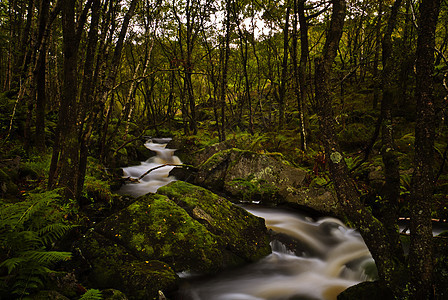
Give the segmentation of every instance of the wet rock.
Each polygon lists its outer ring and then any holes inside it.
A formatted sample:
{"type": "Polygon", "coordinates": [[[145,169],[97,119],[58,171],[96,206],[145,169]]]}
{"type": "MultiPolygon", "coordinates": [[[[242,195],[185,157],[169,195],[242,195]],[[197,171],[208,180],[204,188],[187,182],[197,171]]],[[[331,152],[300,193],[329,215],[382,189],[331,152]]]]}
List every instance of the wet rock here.
{"type": "Polygon", "coordinates": [[[166,263],[155,260],[143,260],[139,259],[126,248],[94,231],[89,231],[83,238],[76,242],[74,247],[77,251],[76,259],[85,261],[89,268],[86,272],[89,283],[96,288],[105,289],[112,288],[121,290],[131,299],[158,299],[158,290],[173,290],[177,287],[178,277],[174,272],[166,263]]]}
{"type": "Polygon", "coordinates": [[[243,201],[260,201],[266,205],[276,205],[284,202],[293,203],[300,206],[308,207],[323,213],[329,213],[337,216],[339,212],[339,206],[333,193],[327,189],[319,187],[313,188],[307,187],[305,183],[306,171],[292,166],[284,160],[281,154],[261,154],[249,151],[233,148],[221,151],[212,156],[200,166],[196,182],[215,191],[223,192],[243,201]]]}
{"type": "Polygon", "coordinates": [[[380,286],[378,282],[362,282],[347,289],[338,295],[337,300],[351,300],[355,299],[372,300],[376,300],[380,299],[385,300],[390,300],[394,299],[392,292],[388,289],[380,286]]]}
{"type": "Polygon", "coordinates": [[[276,186],[281,192],[286,191],[288,187],[299,187],[303,185],[306,174],[306,171],[291,166],[284,160],[280,154],[260,154],[250,151],[233,148],[221,151],[213,155],[199,167],[198,182],[207,186],[211,186],[215,189],[227,189],[226,183],[238,178],[247,178],[251,176],[256,180],[263,180],[276,186]]]}
{"type": "Polygon", "coordinates": [[[159,189],[159,194],[149,194],[139,198],[131,205],[117,213],[110,216],[96,226],[95,230],[108,239],[120,245],[136,258],[141,261],[156,260],[161,261],[169,265],[176,271],[213,272],[256,260],[270,253],[269,241],[266,228],[263,219],[258,218],[235,206],[225,199],[214,194],[202,188],[184,182],[178,181],[159,189]]]}
{"type": "MultiPolygon", "coordinates": [[[[219,237],[220,243],[222,247],[221,252],[226,250],[231,252],[233,257],[235,256],[247,262],[255,261],[269,254],[270,253],[269,240],[266,227],[263,219],[254,216],[243,209],[233,204],[224,198],[217,195],[204,188],[180,181],[175,181],[166,186],[159,188],[158,193],[166,195],[181,207],[195,220],[204,226],[208,232],[219,237]]],[[[225,265],[229,263],[224,262],[225,265]]]]}

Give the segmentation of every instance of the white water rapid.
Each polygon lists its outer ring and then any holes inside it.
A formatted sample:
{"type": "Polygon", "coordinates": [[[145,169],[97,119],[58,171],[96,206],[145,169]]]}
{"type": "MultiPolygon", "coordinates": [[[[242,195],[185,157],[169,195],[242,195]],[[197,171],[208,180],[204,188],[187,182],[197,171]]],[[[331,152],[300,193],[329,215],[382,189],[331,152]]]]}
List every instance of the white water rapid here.
{"type": "Polygon", "coordinates": [[[338,294],[348,287],[369,279],[365,272],[365,268],[373,268],[374,263],[368,250],[361,237],[356,231],[346,228],[339,220],[332,218],[323,218],[316,222],[297,213],[275,209],[245,207],[248,211],[265,219],[266,226],[276,232],[285,234],[297,241],[303,250],[298,255],[287,249],[287,247],[278,241],[271,242],[273,253],[262,260],[246,267],[221,274],[212,279],[191,280],[180,292],[178,299],[187,300],[257,300],[322,299],[329,300],[336,299],[338,294]]]}
{"type": "Polygon", "coordinates": [[[163,186],[175,180],[174,176],[169,176],[169,172],[175,167],[173,166],[183,164],[178,157],[174,155],[175,149],[167,149],[166,146],[171,139],[155,139],[153,140],[148,140],[145,144],[146,147],[157,154],[139,165],[123,168],[124,178],[130,177],[136,179],[137,179],[151,169],[157,168],[146,175],[137,182],[129,182],[122,186],[118,193],[127,194],[136,197],[149,193],[155,193],[159,187],[163,186]],[[166,166],[162,165],[169,164],[166,166]]]}

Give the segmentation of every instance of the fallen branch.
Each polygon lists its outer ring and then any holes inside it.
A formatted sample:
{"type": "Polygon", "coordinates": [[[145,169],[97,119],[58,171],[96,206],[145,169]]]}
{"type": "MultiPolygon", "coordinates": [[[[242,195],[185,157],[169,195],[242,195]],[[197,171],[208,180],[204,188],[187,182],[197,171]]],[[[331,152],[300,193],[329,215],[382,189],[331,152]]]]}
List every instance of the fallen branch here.
{"type": "Polygon", "coordinates": [[[172,166],[180,168],[185,168],[189,169],[190,168],[194,170],[197,170],[197,168],[191,165],[183,164],[171,164],[167,163],[167,164],[160,165],[156,167],[150,169],[140,176],[141,177],[135,178],[129,177],[125,178],[125,180],[130,181],[136,183],[140,182],[140,180],[153,171],[166,166],[172,166]]]}

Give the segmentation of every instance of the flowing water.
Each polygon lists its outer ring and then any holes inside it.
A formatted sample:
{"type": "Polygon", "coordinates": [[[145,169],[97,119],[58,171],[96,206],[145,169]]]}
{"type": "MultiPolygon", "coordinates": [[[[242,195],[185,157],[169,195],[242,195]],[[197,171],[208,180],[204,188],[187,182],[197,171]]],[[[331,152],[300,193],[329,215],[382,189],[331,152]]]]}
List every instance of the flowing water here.
{"type": "Polygon", "coordinates": [[[364,270],[369,269],[374,269],[374,262],[360,235],[356,231],[346,228],[339,220],[332,218],[325,218],[315,221],[307,217],[294,212],[262,208],[253,208],[245,207],[248,211],[265,219],[266,226],[276,232],[287,235],[296,241],[302,249],[299,253],[291,251],[279,241],[271,242],[272,254],[258,262],[243,268],[218,275],[212,279],[191,280],[179,293],[178,299],[199,300],[258,300],[315,299],[336,299],[338,294],[350,286],[369,279],[364,270]]]}
{"type": "MultiPolygon", "coordinates": [[[[364,270],[369,269],[374,269],[374,262],[360,235],[356,231],[346,228],[339,220],[332,218],[322,218],[317,221],[296,212],[256,207],[244,207],[251,213],[265,219],[268,228],[292,241],[296,247],[293,251],[277,240],[271,242],[272,254],[256,263],[235,270],[224,272],[213,277],[205,279],[183,274],[178,274],[184,278],[184,283],[175,299],[190,300],[281,300],[304,299],[336,299],[337,295],[348,287],[355,284],[369,279],[364,270]]],[[[157,154],[139,165],[124,168],[124,177],[138,178],[149,170],[157,168],[146,175],[136,183],[128,183],[121,188],[121,193],[137,196],[143,195],[149,192],[155,193],[159,187],[167,184],[176,179],[168,174],[176,164],[181,164],[180,159],[173,154],[175,150],[166,148],[169,139],[162,140],[150,140],[144,145],[157,154]]]]}
{"type": "Polygon", "coordinates": [[[173,166],[183,164],[178,157],[174,155],[175,149],[167,149],[166,146],[171,139],[155,139],[153,140],[149,140],[144,144],[147,148],[156,153],[156,155],[141,163],[140,165],[123,168],[124,176],[125,178],[129,177],[137,179],[148,171],[154,169],[137,182],[129,182],[122,186],[119,193],[131,195],[137,197],[149,193],[155,193],[158,188],[175,180],[174,176],[169,176],[169,172],[176,166],[173,166]]]}

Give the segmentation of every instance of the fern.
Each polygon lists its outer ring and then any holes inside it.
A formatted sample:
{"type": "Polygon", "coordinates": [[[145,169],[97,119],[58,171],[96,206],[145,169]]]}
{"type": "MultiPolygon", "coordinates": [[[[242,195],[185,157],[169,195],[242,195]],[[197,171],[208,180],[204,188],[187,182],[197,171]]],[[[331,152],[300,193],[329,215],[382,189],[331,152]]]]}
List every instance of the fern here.
{"type": "Polygon", "coordinates": [[[83,294],[79,300],[99,300],[103,299],[102,294],[99,290],[95,289],[88,289],[87,292],[83,294]]]}
{"type": "Polygon", "coordinates": [[[0,277],[0,288],[13,298],[26,296],[42,287],[46,277],[56,263],[70,259],[72,254],[68,252],[53,251],[52,247],[54,243],[75,226],[66,224],[59,203],[60,198],[56,190],[35,194],[29,194],[26,200],[0,207],[0,249],[2,250],[4,259],[0,266],[8,271],[7,275],[0,277]]]}

